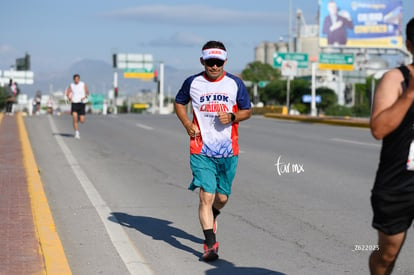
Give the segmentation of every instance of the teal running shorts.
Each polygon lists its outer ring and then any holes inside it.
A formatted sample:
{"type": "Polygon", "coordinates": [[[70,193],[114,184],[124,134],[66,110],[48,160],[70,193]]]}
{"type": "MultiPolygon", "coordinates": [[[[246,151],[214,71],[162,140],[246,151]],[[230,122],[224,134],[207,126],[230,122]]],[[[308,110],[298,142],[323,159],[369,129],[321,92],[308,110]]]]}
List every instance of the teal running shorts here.
{"type": "Polygon", "coordinates": [[[193,191],[197,188],[202,188],[206,192],[214,194],[218,193],[230,196],[232,183],[235,176],[238,160],[238,156],[236,156],[225,158],[215,158],[197,154],[190,154],[190,163],[193,179],[188,189],[193,191]]]}

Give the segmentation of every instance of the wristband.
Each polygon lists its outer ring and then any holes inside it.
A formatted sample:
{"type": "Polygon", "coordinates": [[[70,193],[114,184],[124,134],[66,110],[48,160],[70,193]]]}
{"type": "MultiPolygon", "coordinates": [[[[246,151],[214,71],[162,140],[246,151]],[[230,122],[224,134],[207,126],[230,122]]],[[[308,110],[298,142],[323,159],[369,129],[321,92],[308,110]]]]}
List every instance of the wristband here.
{"type": "Polygon", "coordinates": [[[230,113],[231,117],[231,122],[234,122],[236,118],[234,114],[235,113],[230,113]]]}

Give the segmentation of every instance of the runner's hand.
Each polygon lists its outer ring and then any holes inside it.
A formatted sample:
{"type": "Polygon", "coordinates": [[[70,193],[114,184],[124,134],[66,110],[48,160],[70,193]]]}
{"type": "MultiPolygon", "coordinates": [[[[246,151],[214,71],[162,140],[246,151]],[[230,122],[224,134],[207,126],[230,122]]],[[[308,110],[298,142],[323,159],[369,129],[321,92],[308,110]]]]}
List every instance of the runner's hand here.
{"type": "Polygon", "coordinates": [[[198,126],[193,123],[190,123],[186,126],[185,127],[189,136],[193,137],[198,135],[200,134],[200,130],[199,130],[198,126]]]}
{"type": "Polygon", "coordinates": [[[231,120],[231,116],[230,113],[224,112],[218,112],[217,114],[220,121],[223,125],[228,124],[232,122],[231,120]]]}

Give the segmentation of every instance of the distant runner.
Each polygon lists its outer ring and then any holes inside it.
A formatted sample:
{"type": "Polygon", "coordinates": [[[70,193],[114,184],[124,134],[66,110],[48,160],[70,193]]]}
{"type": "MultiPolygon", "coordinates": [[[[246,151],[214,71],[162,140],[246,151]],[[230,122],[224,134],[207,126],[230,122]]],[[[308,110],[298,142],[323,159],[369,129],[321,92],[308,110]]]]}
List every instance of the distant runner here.
{"type": "Polygon", "coordinates": [[[203,260],[210,261],[217,259],[219,245],[216,239],[217,217],[227,202],[231,192],[231,187],[236,171],[239,150],[238,143],[238,123],[251,117],[251,105],[248,92],[241,79],[224,71],[223,67],[227,60],[227,52],[223,43],[216,41],[209,41],[203,46],[200,61],[204,67],[204,71],[188,78],[184,82],[175,99],[175,105],[176,113],[190,137],[190,161],[193,177],[189,189],[194,190],[199,187],[200,193],[199,217],[205,238],[203,260]],[[189,119],[186,113],[186,105],[191,101],[193,109],[193,122],[189,119]]]}
{"type": "Polygon", "coordinates": [[[18,94],[19,96],[20,90],[18,84],[11,79],[9,80],[9,84],[10,85],[6,86],[6,98],[7,96],[6,103],[6,115],[10,115],[12,116],[14,111],[13,108],[13,104],[16,103],[17,99],[18,94]]]}
{"type": "MultiPolygon", "coordinates": [[[[391,274],[399,253],[405,240],[407,231],[411,226],[414,218],[414,74],[414,66],[412,64],[391,70],[384,75],[376,89],[370,125],[373,136],[377,139],[382,139],[382,146],[379,165],[371,197],[371,201],[374,215],[372,224],[374,228],[378,230],[378,249],[374,249],[370,257],[369,263],[371,274],[391,274]]],[[[414,54],[414,17],[406,25],[406,46],[409,53],[414,54]]]]}
{"type": "Polygon", "coordinates": [[[34,106],[32,107],[34,107],[33,114],[40,115],[41,100],[42,98],[40,89],[39,91],[37,91],[36,95],[33,102],[34,102],[34,106]]]}
{"type": "Polygon", "coordinates": [[[71,113],[73,117],[73,127],[75,131],[75,138],[80,139],[80,135],[78,125],[78,121],[83,124],[85,121],[85,103],[87,102],[89,94],[88,88],[84,82],[80,81],[80,77],[78,73],[73,76],[74,83],[70,84],[70,85],[66,91],[66,95],[71,102],[71,113]]]}

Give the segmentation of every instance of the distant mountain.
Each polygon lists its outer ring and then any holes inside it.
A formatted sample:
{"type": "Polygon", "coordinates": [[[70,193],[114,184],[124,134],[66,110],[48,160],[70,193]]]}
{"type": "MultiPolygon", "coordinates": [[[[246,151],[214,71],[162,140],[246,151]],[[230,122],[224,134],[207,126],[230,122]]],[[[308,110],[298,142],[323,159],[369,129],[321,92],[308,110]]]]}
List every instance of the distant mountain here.
{"type": "MultiPolygon", "coordinates": [[[[81,80],[85,81],[91,93],[102,93],[106,94],[113,86],[114,71],[111,64],[100,60],[84,59],[73,64],[68,68],[61,71],[45,72],[35,72],[34,85],[21,85],[22,93],[25,93],[32,97],[38,89],[44,94],[57,91],[64,91],[72,81],[72,77],[76,72],[81,76],[81,80]]],[[[166,96],[170,92],[173,97],[176,94],[185,78],[192,74],[199,72],[201,68],[190,70],[180,70],[171,66],[165,65],[164,69],[165,75],[164,91],[166,96]]],[[[155,82],[151,81],[144,81],[137,79],[124,79],[122,70],[118,69],[118,80],[119,90],[121,94],[132,95],[144,90],[155,90],[157,87],[155,82]]]]}

